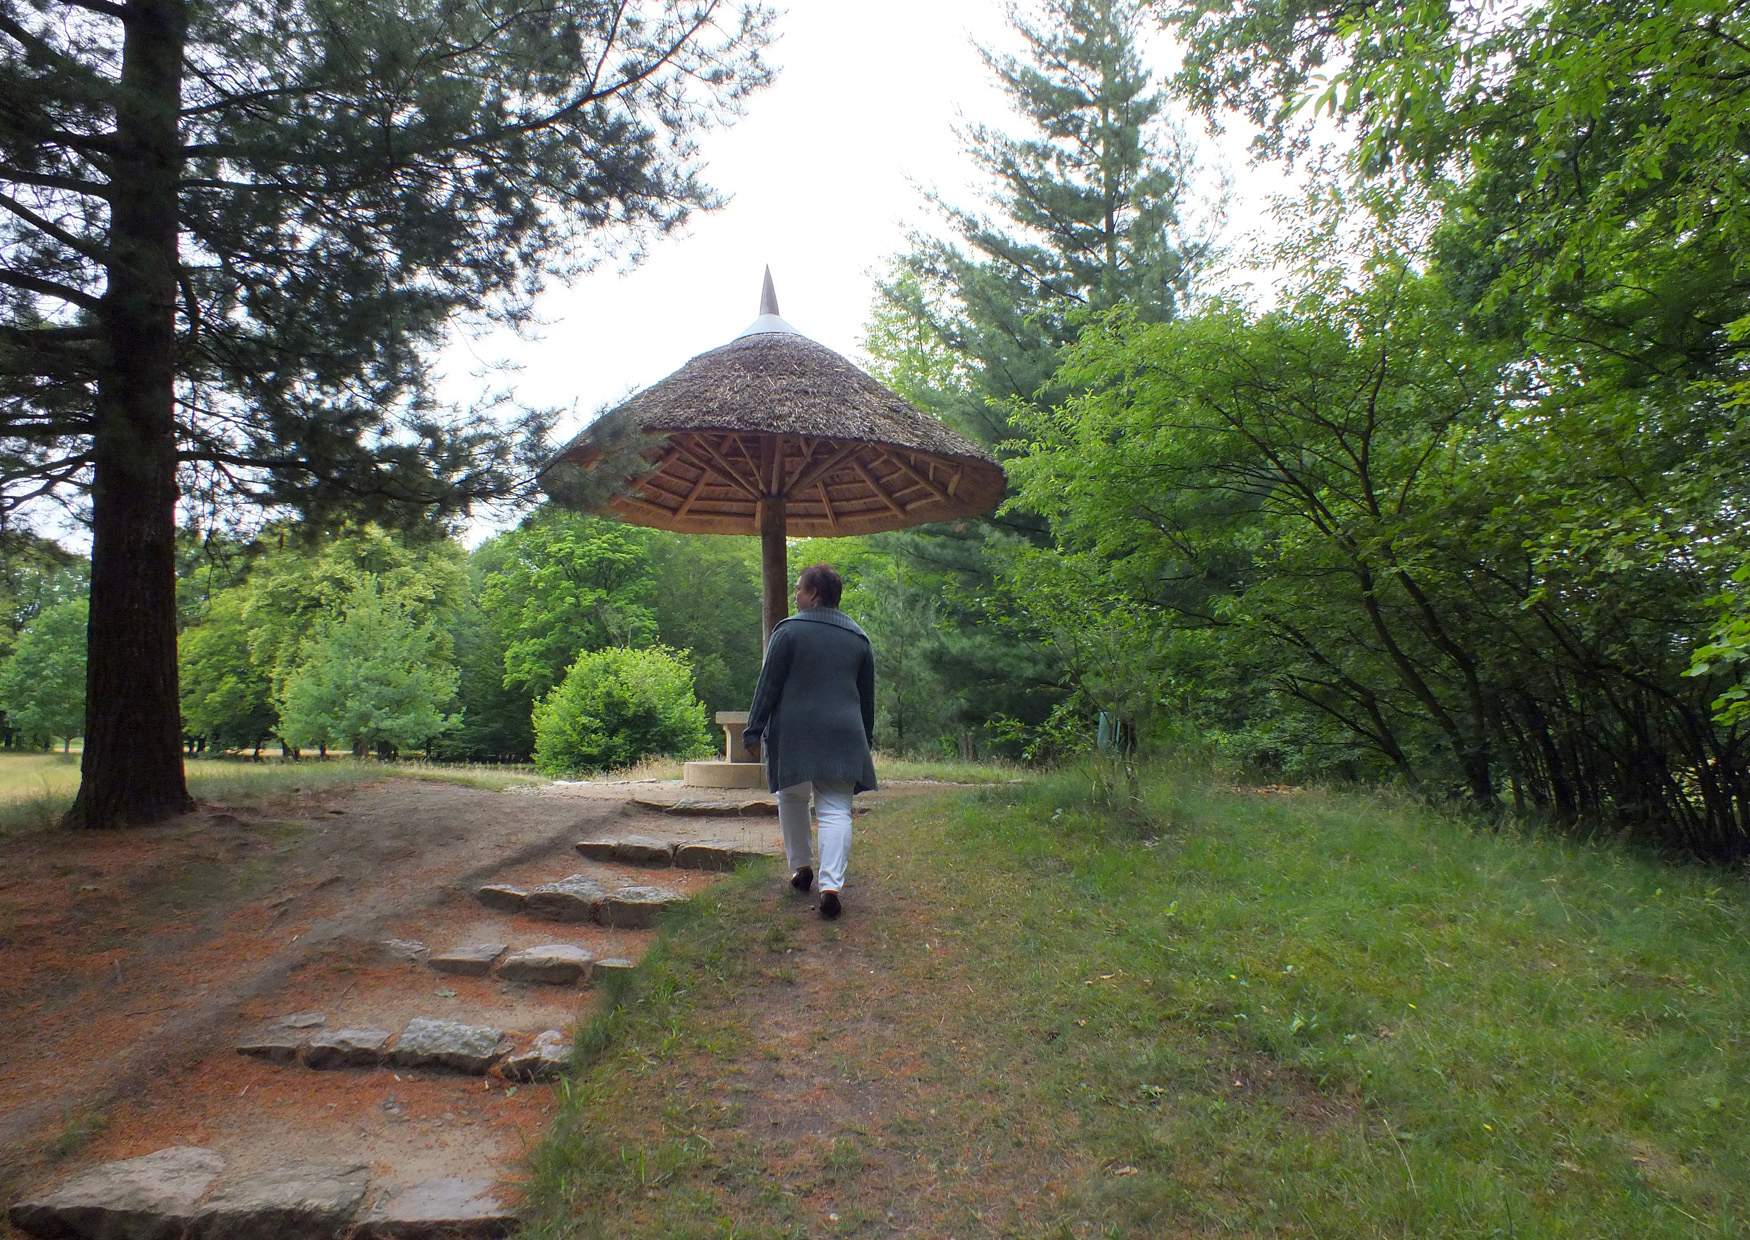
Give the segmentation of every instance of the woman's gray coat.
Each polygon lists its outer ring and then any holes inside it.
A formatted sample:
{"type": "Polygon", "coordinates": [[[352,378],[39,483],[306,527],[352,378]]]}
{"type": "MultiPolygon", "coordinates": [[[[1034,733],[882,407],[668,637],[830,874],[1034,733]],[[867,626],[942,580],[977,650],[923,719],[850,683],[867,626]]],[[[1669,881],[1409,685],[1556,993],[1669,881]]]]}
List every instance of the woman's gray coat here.
{"type": "Polygon", "coordinates": [[[770,787],[773,791],[811,780],[852,780],[855,793],[877,788],[871,753],[874,727],[874,662],[870,641],[858,625],[836,608],[816,607],[789,616],[773,629],[743,735],[747,744],[761,742],[770,787]]]}

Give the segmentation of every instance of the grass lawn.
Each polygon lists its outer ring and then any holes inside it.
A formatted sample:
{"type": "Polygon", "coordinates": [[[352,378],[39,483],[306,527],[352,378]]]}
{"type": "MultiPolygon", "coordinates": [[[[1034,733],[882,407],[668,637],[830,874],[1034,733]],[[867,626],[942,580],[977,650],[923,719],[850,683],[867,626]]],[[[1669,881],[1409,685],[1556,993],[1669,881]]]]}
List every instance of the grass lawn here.
{"type": "Polygon", "coordinates": [[[1248,793],[1181,776],[1150,781],[1147,822],[1131,825],[1087,808],[1073,776],[894,803],[860,822],[845,919],[824,924],[785,896],[775,867],[754,867],[695,901],[609,1011],[581,1033],[579,1061],[558,1123],[530,1161],[529,1236],[925,1234],[935,1235],[1726,1236],[1750,1231],[1750,893],[1742,876],[1659,863],[1616,848],[1476,829],[1359,793],[1248,793]]]}
{"type": "MultiPolygon", "coordinates": [[[[292,793],[393,777],[427,779],[493,789],[537,784],[547,782],[528,768],[361,761],[338,757],[325,760],[307,759],[300,761],[193,758],[184,761],[190,792],[197,800],[222,803],[246,803],[292,793]]],[[[0,753],[0,835],[51,828],[71,802],[78,788],[80,753],[0,753]]]]}

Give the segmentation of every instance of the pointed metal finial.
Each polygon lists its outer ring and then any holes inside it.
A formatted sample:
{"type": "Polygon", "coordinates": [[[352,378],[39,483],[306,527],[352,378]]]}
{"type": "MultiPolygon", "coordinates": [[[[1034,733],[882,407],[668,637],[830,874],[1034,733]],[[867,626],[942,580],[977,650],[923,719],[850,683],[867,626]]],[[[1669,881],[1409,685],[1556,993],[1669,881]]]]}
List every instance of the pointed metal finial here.
{"type": "Polygon", "coordinates": [[[767,265],[764,274],[759,314],[753,322],[741,333],[742,337],[774,332],[801,335],[794,327],[783,320],[779,313],[774,284],[769,265],[767,265]]]}

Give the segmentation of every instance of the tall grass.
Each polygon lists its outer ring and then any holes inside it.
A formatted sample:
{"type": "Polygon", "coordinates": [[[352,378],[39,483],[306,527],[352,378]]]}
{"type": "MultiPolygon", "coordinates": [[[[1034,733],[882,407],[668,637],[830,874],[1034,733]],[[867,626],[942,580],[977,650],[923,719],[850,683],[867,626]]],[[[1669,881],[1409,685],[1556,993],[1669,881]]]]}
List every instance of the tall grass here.
{"type": "Polygon", "coordinates": [[[1157,1217],[1219,1221],[1194,1207],[1188,1185],[1222,1183],[1246,1226],[1309,1226],[1316,1234],[1731,1234],[1750,1223],[1750,1102],[1741,1086],[1750,1076],[1750,889],[1740,875],[1669,863],[1611,845],[1588,845],[1534,831],[1491,831],[1362,792],[1249,793],[1158,770],[1145,783],[1141,826],[1084,807],[1081,782],[1067,772],[956,820],[950,838],[967,858],[992,852],[1049,881],[1020,899],[1016,963],[1034,953],[1081,958],[1090,974],[1121,970],[1106,986],[1067,988],[1034,971],[1028,1000],[1040,1010],[1098,1022],[1102,1032],[1071,1071],[1111,1101],[1163,1097],[1170,1107],[1088,1107],[1089,1131],[1141,1174],[1091,1191],[1129,1226],[1157,1217]]]}

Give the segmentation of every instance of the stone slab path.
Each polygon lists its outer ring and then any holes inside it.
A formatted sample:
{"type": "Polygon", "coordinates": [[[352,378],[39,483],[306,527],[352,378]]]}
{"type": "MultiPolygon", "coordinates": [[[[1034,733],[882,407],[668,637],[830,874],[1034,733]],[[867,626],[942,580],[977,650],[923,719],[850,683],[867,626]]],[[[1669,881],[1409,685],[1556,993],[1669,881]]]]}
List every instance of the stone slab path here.
{"type": "Polygon", "coordinates": [[[705,797],[674,785],[572,784],[506,794],[398,780],[358,790],[310,794],[260,810],[214,808],[151,831],[50,835],[0,843],[0,1001],[10,1021],[0,1060],[0,1236],[262,1238],[495,1236],[513,1228],[522,1155],[549,1122],[577,1022],[589,1012],[596,980],[637,965],[661,915],[745,860],[779,852],[771,798],[705,797]]]}
{"type": "Polygon", "coordinates": [[[36,967],[0,968],[0,997],[13,1020],[0,1061],[0,1233],[99,1238],[499,1235],[512,1226],[520,1159],[555,1107],[549,1082],[569,1061],[571,1032],[592,1003],[592,981],[610,971],[637,967],[660,915],[745,859],[779,851],[772,812],[749,813],[744,793],[717,802],[660,785],[569,785],[508,794],[397,780],[350,793],[319,793],[263,811],[219,809],[152,831],[7,842],[0,855],[14,879],[0,882],[0,944],[36,967]]]}

